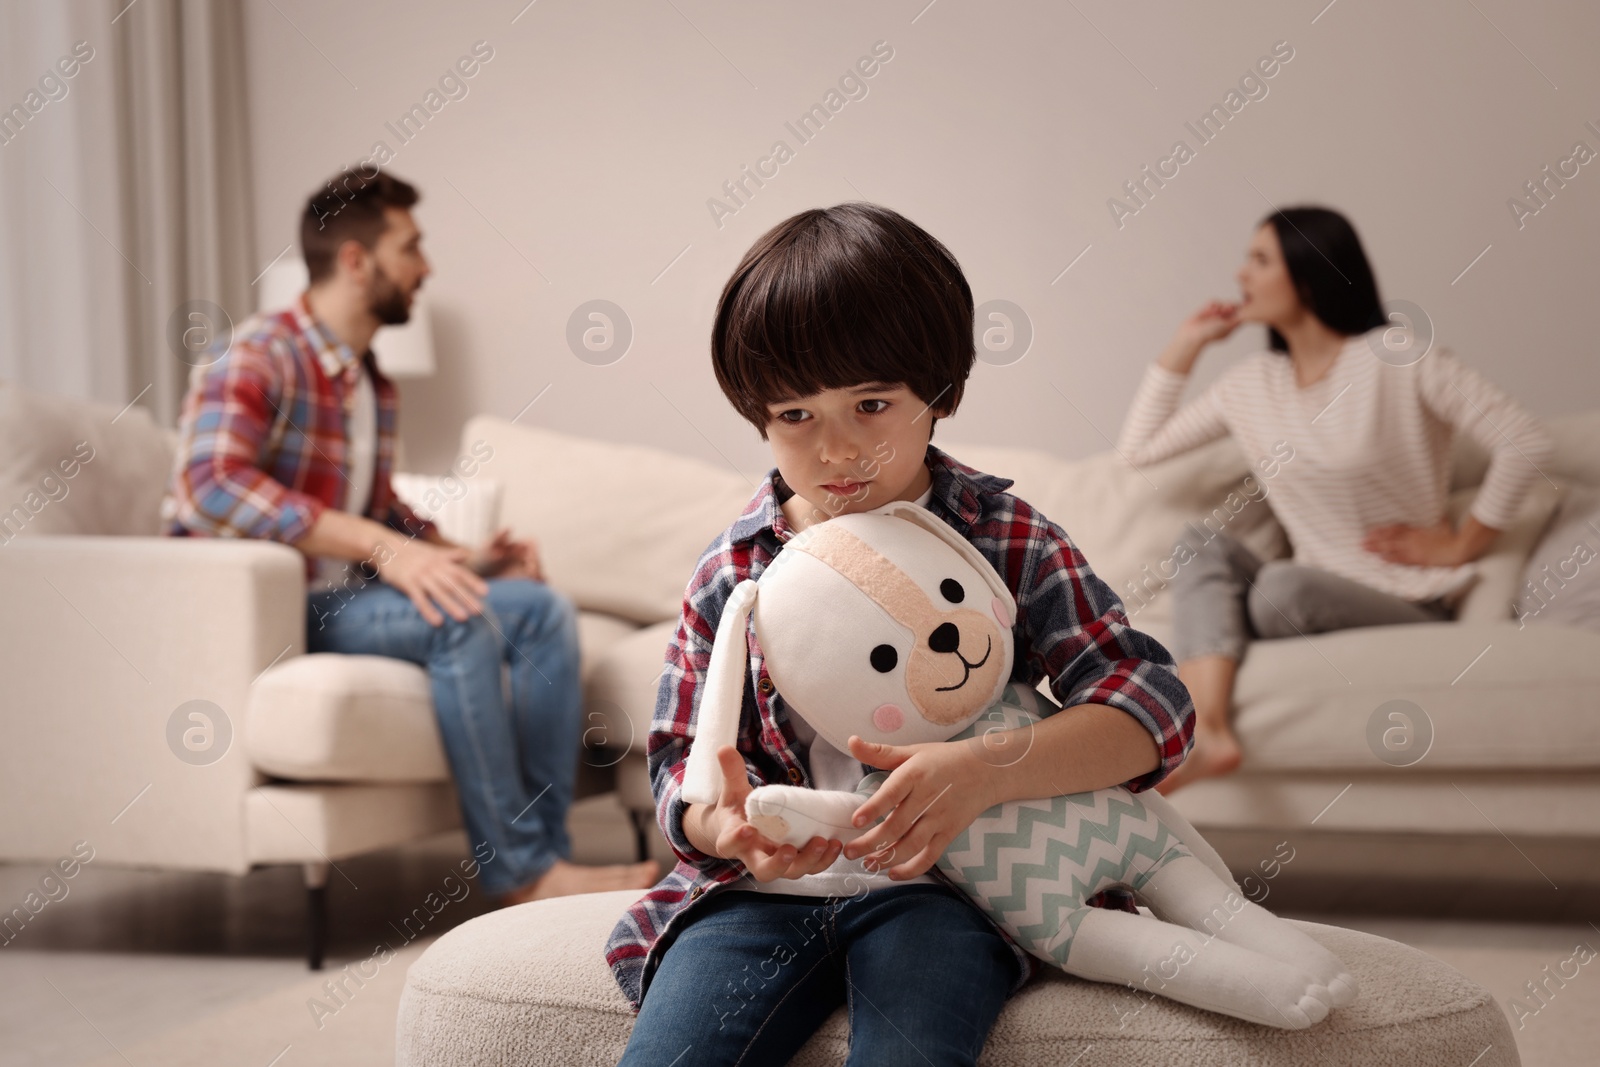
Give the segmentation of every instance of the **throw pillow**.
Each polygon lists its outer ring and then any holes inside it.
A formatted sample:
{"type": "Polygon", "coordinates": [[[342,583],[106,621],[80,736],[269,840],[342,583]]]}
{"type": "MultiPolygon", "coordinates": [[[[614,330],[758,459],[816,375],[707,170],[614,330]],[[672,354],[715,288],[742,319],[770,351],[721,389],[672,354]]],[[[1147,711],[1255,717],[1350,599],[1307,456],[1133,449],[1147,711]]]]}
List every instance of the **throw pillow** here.
{"type": "Polygon", "coordinates": [[[1600,487],[1573,487],[1560,507],[1548,533],[1539,541],[1524,570],[1514,605],[1515,614],[1524,627],[1530,622],[1562,624],[1600,630],[1600,487]]]}

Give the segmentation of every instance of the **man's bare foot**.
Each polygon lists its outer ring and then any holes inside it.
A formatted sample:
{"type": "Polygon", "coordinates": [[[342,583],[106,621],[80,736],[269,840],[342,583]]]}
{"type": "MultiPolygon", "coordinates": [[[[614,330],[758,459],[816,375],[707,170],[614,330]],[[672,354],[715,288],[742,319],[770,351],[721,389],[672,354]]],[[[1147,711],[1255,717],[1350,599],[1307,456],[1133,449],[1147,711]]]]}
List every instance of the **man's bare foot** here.
{"type": "Polygon", "coordinates": [[[638,863],[602,866],[585,866],[558,859],[539,879],[501,897],[498,901],[503,907],[546,898],[624,889],[648,889],[659,880],[659,867],[655,859],[638,863]]]}
{"type": "Polygon", "coordinates": [[[1233,772],[1240,765],[1242,754],[1238,739],[1229,731],[1217,731],[1196,729],[1194,745],[1185,761],[1171,774],[1156,785],[1157,792],[1165,796],[1191,782],[1204,778],[1222,776],[1233,772]]]}

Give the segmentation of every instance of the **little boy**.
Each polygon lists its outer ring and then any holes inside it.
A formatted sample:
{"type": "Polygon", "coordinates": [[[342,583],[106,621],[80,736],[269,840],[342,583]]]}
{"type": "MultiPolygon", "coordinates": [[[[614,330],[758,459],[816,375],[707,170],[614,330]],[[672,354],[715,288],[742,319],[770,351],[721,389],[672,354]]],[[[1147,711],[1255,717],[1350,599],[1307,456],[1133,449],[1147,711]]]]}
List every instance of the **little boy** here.
{"type": "Polygon", "coordinates": [[[658,695],[647,753],[660,824],[680,863],[623,916],[607,944],[607,960],[638,1015],[623,1065],[783,1064],[840,1004],[848,1004],[851,1064],[973,1064],[1007,997],[1031,977],[1037,964],[932,867],[944,847],[993,804],[1125,784],[1134,791],[1152,787],[1181,762],[1192,740],[1192,705],[1163,646],[1129,626],[1121,604],[1059,528],[1005,489],[1013,483],[969,469],[929,443],[937,419],[955,414],[974,360],[972,295],[957,263],[941,243],[893,210],[856,202],[799,214],[775,227],[749,250],[722,292],[711,341],[715,373],[727,398],[772,447],[776,465],[739,518],[703,554],[688,587],[658,695]],[[1033,686],[1045,678],[1064,711],[1037,723],[1016,760],[986,761],[977,747],[957,744],[873,745],[854,738],[848,753],[829,745],[773,690],[753,630],[739,740],[717,753],[725,782],[718,805],[684,804],[679,793],[722,607],[738,581],[757,578],[792,534],[835,515],[871,510],[893,500],[916,500],[965,536],[1002,574],[1018,603],[1013,681],[1033,686]],[[799,850],[770,841],[743,818],[749,790],[770,782],[852,791],[870,767],[892,771],[878,792],[856,811],[856,826],[888,818],[848,846],[816,837],[799,850]]]}

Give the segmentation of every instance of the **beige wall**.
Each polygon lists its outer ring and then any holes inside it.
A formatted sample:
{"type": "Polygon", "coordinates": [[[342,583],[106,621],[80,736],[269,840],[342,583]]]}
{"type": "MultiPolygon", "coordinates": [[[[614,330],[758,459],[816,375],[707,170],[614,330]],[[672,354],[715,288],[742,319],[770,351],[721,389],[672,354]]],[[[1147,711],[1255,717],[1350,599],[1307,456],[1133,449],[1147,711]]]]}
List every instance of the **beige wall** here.
{"type": "MultiPolygon", "coordinates": [[[[464,419],[479,411],[512,416],[549,385],[522,421],[565,431],[658,445],[760,476],[771,464],[766,448],[720,397],[708,365],[707,336],[718,290],[744,249],[771,224],[803,208],[863,197],[901,210],[943,240],[962,262],[978,300],[1009,299],[1030,316],[1035,340],[1023,360],[976,368],[963,409],[938,439],[1017,443],[1072,457],[1100,450],[1115,433],[1140,370],[1198,301],[1235,295],[1233,276],[1253,224],[1274,204],[1320,202],[1345,210],[1361,230],[1385,295],[1425,307],[1441,340],[1546,415],[1594,405],[1600,397],[1591,312],[1600,204],[1600,161],[1586,166],[1520,229],[1506,202],[1581,140],[1600,152],[1600,80],[1593,61],[1600,11],[1588,3],[1372,4],[1363,0],[1153,5],[970,2],[752,4],[649,0],[586,4],[540,0],[518,14],[519,0],[362,4],[250,0],[247,26],[256,190],[256,254],[263,265],[293,239],[299,205],[318,182],[386,142],[393,172],[421,186],[442,368],[434,379],[404,385],[403,431],[414,468],[441,466],[464,419]],[[628,354],[604,367],[576,359],[564,340],[569,315],[593,298],[620,304],[635,329],[628,354]],[[1294,52],[1210,144],[1186,130],[1281,40],[1294,52]],[[405,146],[388,128],[481,40],[494,54],[405,146]],[[808,144],[786,129],[882,40],[894,53],[808,144]],[[1106,202],[1183,138],[1195,156],[1120,229],[1106,202]],[[785,140],[794,156],[719,227],[706,201],[785,140]]],[[[1201,362],[1201,381],[1262,341],[1250,328],[1201,362]]]]}

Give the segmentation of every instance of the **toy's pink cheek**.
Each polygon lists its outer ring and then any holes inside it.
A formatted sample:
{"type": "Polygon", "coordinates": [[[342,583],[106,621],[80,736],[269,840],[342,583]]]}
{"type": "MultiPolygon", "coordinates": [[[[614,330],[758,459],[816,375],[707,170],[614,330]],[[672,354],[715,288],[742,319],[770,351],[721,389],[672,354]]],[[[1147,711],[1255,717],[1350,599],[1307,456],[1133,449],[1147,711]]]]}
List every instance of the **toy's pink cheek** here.
{"type": "Polygon", "coordinates": [[[992,601],[992,610],[995,617],[1002,625],[1009,628],[1013,625],[1014,619],[1008,605],[996,596],[992,601]]]}
{"type": "Polygon", "coordinates": [[[902,711],[897,705],[886,703],[875,710],[872,717],[873,724],[880,731],[884,733],[892,733],[899,730],[904,724],[904,715],[902,711]]]}

